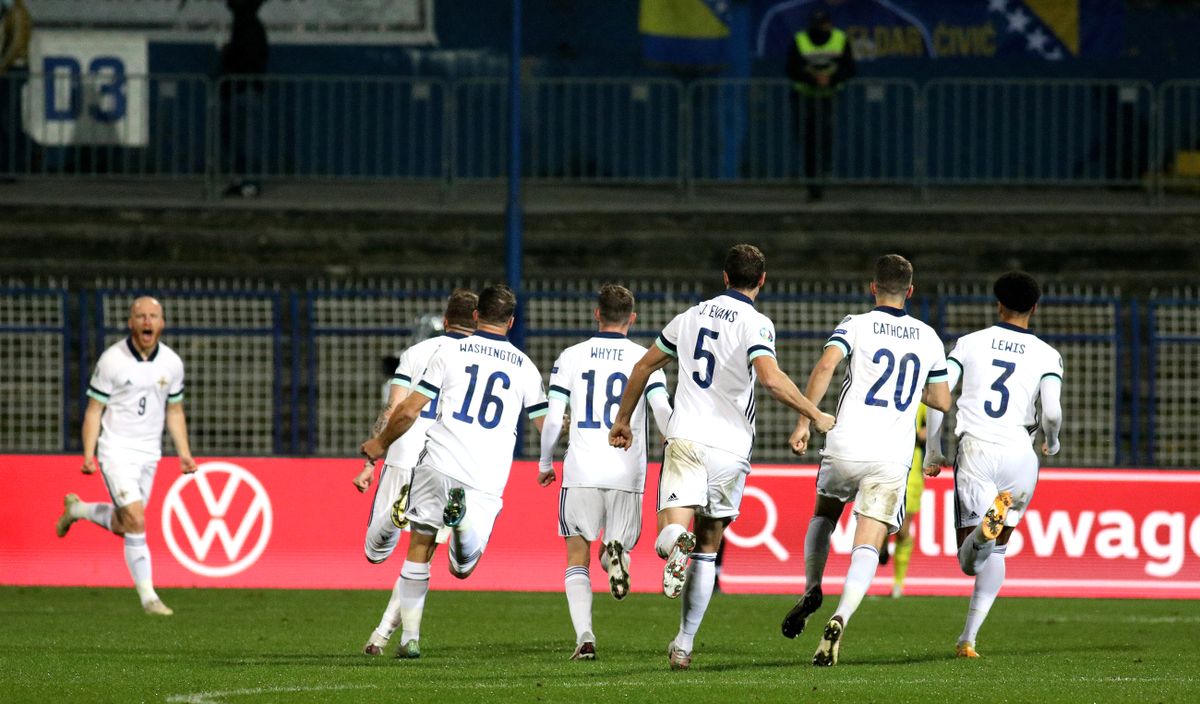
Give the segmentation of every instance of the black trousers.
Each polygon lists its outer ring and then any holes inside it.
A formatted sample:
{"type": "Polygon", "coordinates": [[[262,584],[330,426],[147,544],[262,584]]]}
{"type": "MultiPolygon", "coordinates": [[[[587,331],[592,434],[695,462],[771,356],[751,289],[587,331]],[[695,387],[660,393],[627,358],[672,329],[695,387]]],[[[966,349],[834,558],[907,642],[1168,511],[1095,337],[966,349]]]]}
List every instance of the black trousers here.
{"type": "Polygon", "coordinates": [[[834,96],[811,96],[794,90],[792,95],[794,130],[800,142],[803,156],[803,177],[807,182],[810,195],[820,197],[822,184],[830,173],[833,161],[833,125],[835,102],[834,96]]]}

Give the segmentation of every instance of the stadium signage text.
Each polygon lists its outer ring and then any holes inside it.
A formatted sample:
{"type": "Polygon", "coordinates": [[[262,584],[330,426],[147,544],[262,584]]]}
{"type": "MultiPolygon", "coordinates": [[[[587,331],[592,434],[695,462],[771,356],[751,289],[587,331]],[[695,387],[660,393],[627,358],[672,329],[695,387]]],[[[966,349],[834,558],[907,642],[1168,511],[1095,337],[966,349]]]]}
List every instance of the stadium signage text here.
{"type": "MultiPolygon", "coordinates": [[[[355,491],[350,480],[362,466],[358,459],[205,458],[195,477],[180,476],[176,458],[165,457],[160,464],[146,519],[157,584],[166,587],[327,588],[391,588],[404,547],[383,566],[367,563],[362,547],[372,496],[355,491]]],[[[1043,469],[1032,506],[1010,542],[1006,596],[1038,596],[1200,598],[1200,471],[1043,469]]],[[[78,456],[0,456],[11,519],[0,525],[0,580],[1,584],[128,586],[129,574],[119,551],[112,551],[112,535],[81,521],[60,541],[50,529],[67,491],[78,492],[85,501],[105,501],[107,495],[100,478],[80,476],[78,456]]],[[[803,538],[813,510],[815,467],[757,465],[748,480],[740,518],[731,527],[720,584],[728,592],[795,593],[804,587],[803,538]]],[[[485,558],[470,580],[450,577],[441,552],[435,559],[433,578],[436,589],[561,590],[564,549],[557,532],[558,489],[538,487],[536,462],[515,463],[500,516],[485,558]]],[[[952,476],[948,472],[928,482],[915,526],[915,544],[905,594],[968,595],[973,581],[959,570],[956,558],[952,476]]],[[[661,587],[660,561],[653,555],[654,514],[651,509],[658,473],[653,466],[648,473],[642,539],[633,551],[633,589],[647,593],[661,587]]],[[[828,568],[827,593],[837,592],[849,561],[853,529],[848,511],[834,533],[828,568]]],[[[880,567],[875,588],[882,594],[891,589],[891,566],[880,567]]],[[[594,589],[607,590],[603,572],[595,570],[594,589]]]]}

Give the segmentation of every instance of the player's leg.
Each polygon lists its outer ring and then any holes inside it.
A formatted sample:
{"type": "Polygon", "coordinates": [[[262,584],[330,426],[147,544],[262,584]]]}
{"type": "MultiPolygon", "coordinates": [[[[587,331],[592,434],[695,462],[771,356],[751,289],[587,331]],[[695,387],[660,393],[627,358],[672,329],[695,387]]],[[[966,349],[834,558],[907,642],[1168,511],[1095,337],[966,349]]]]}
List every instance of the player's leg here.
{"type": "Polygon", "coordinates": [[[56,522],[56,535],[63,538],[76,520],[87,520],[119,536],[120,532],[114,528],[113,521],[116,508],[116,495],[104,469],[114,462],[123,463],[121,459],[102,454],[97,459],[101,468],[101,477],[110,496],[111,502],[82,502],[74,492],[64,496],[63,510],[56,522]]]}
{"type": "Polygon", "coordinates": [[[861,603],[871,585],[879,565],[878,556],[889,534],[898,531],[904,520],[904,501],[907,469],[884,463],[865,463],[859,490],[855,497],[856,527],[850,565],[836,611],[826,625],[818,648],[813,658],[813,665],[828,666],[837,664],[842,632],[861,603]]]}
{"type": "MultiPolygon", "coordinates": [[[[999,520],[1002,525],[994,541],[994,546],[983,563],[976,568],[975,583],[964,626],[956,645],[956,652],[961,657],[978,657],[975,647],[977,635],[999,593],[1006,575],[1006,558],[1007,544],[1012,533],[1032,498],[1037,480],[1037,459],[1032,450],[1022,452],[1008,452],[999,465],[996,477],[1002,493],[985,518],[985,524],[990,517],[994,521],[996,511],[1003,515],[999,520]],[[1009,502],[1002,501],[1005,494],[1009,502]]],[[[972,542],[973,538],[968,538],[964,542],[972,542]]]]}
{"type": "Polygon", "coordinates": [[[969,437],[963,437],[955,463],[955,505],[959,544],[958,557],[961,570],[969,576],[975,576],[986,562],[993,549],[1011,501],[1011,494],[999,490],[996,482],[1001,458],[998,446],[978,442],[969,437]]]}
{"type": "Polygon", "coordinates": [[[381,470],[372,504],[368,527],[364,542],[364,554],[368,561],[377,564],[387,559],[394,550],[399,540],[401,530],[408,525],[403,513],[407,508],[412,470],[385,463],[381,470]]]}
{"type": "Polygon", "coordinates": [[[605,570],[608,574],[611,594],[618,600],[624,599],[630,588],[630,553],[640,538],[642,518],[642,493],[618,490],[603,490],[605,502],[605,523],[604,536],[606,543],[601,554],[605,570]]]}
{"type": "Polygon", "coordinates": [[[739,514],[741,501],[750,467],[746,458],[708,447],[705,453],[705,465],[708,478],[706,504],[697,513],[695,521],[696,535],[696,547],[687,571],[681,606],[680,629],[669,647],[669,660],[672,668],[685,669],[690,666],[694,640],[709,605],[714,588],[716,573],[715,559],[722,541],[724,530],[739,514]]]}
{"type": "Polygon", "coordinates": [[[485,494],[463,486],[456,484],[449,490],[447,503],[443,513],[443,524],[451,529],[447,543],[449,547],[449,566],[451,574],[460,579],[465,579],[471,575],[482,557],[502,504],[500,497],[485,494]],[[468,514],[467,505],[471,508],[468,514]]]}
{"type": "Polygon", "coordinates": [[[822,459],[817,478],[817,493],[813,516],[810,520],[804,543],[804,555],[806,580],[804,593],[784,618],[780,629],[786,638],[794,638],[803,632],[808,618],[820,608],[823,602],[822,581],[830,547],[830,539],[845,506],[853,497],[857,488],[856,478],[848,472],[849,464],[827,457],[822,459]]]}
{"type": "Polygon", "coordinates": [[[603,490],[584,487],[562,487],[560,491],[559,520],[559,535],[564,538],[567,550],[567,565],[564,577],[564,589],[568,604],[568,610],[576,636],[575,646],[571,659],[591,660],[595,658],[595,636],[592,629],[592,610],[593,596],[590,574],[590,546],[600,538],[604,517],[603,490]]]}
{"type": "Polygon", "coordinates": [[[716,569],[715,562],[725,527],[732,521],[730,517],[718,518],[696,515],[696,546],[687,569],[686,582],[682,593],[680,626],[668,652],[672,669],[687,669],[690,665],[695,638],[711,600],[715,585],[716,569]]]}
{"type": "Polygon", "coordinates": [[[146,538],[145,505],[158,461],[134,460],[130,458],[109,458],[107,465],[101,464],[101,473],[107,487],[114,500],[115,509],[110,520],[110,530],[124,538],[124,557],[140,601],[146,613],[153,615],[172,615],[172,611],[162,603],[153,586],[151,557],[146,538]]]}
{"type": "MultiPolygon", "coordinates": [[[[402,644],[419,638],[420,615],[428,589],[430,566],[436,547],[435,539],[429,532],[437,529],[427,529],[425,533],[413,532],[401,571],[394,584],[392,592],[379,624],[370,636],[363,649],[366,655],[380,655],[397,628],[411,623],[415,634],[406,639],[402,637],[402,644]],[[406,610],[410,614],[405,621],[406,610]]],[[[398,657],[419,657],[419,648],[405,648],[405,654],[397,653],[398,657]]]]}
{"type": "Polygon", "coordinates": [[[663,573],[663,589],[666,596],[676,598],[682,593],[688,564],[696,543],[696,536],[688,528],[694,518],[697,507],[706,504],[708,479],[705,464],[706,447],[686,440],[671,439],[666,449],[659,487],[658,506],[658,535],[655,543],[656,553],[666,561],[663,573]]]}

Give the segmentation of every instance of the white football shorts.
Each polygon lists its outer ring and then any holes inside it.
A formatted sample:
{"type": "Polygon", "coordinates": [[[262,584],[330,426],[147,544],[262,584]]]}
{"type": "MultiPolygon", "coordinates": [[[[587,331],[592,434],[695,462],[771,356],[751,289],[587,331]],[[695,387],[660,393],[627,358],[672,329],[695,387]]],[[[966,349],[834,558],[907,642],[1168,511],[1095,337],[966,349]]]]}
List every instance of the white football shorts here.
{"type": "MultiPolygon", "coordinates": [[[[443,521],[443,513],[448,501],[449,491],[453,488],[465,489],[466,519],[477,534],[485,548],[503,503],[501,497],[481,492],[445,475],[429,465],[419,465],[413,469],[407,508],[403,514],[411,523],[449,533],[443,521]]],[[[412,530],[421,530],[416,526],[412,530]]]]}
{"type": "MultiPolygon", "coordinates": [[[[409,492],[413,469],[386,463],[381,469],[372,504],[364,545],[364,553],[368,561],[375,563],[383,562],[390,556],[398,543],[401,530],[409,530],[409,524],[404,521],[404,514],[409,502],[409,492]],[[403,524],[403,528],[397,527],[398,523],[403,524]]],[[[438,532],[437,543],[444,543],[449,533],[448,529],[443,529],[438,532]]]]}
{"type": "Polygon", "coordinates": [[[972,527],[979,524],[983,516],[1001,491],[1011,491],[1013,502],[1006,515],[1005,525],[1011,527],[1018,525],[1033,496],[1038,477],[1038,458],[1031,444],[1005,445],[984,441],[964,434],[959,441],[954,473],[956,526],[960,528],[972,527]]]}
{"type": "Polygon", "coordinates": [[[121,508],[140,501],[144,507],[148,504],[159,458],[147,453],[117,450],[101,447],[96,454],[100,467],[100,473],[116,507],[121,508]]]}
{"type": "Polygon", "coordinates": [[[581,487],[562,487],[560,491],[559,522],[559,533],[560,537],[579,536],[593,543],[603,534],[605,542],[619,541],[626,550],[632,549],[640,537],[643,493],[607,488],[581,487]]]}
{"type": "Polygon", "coordinates": [[[853,502],[855,515],[871,518],[887,525],[890,533],[898,532],[904,519],[908,466],[894,462],[856,461],[824,456],[819,467],[816,485],[818,494],[847,503],[853,502]]]}
{"type": "Polygon", "coordinates": [[[713,518],[736,518],[739,514],[741,501],[750,467],[748,459],[727,451],[714,448],[688,440],[669,438],[659,482],[658,510],[675,507],[695,507],[698,515],[713,518]]]}

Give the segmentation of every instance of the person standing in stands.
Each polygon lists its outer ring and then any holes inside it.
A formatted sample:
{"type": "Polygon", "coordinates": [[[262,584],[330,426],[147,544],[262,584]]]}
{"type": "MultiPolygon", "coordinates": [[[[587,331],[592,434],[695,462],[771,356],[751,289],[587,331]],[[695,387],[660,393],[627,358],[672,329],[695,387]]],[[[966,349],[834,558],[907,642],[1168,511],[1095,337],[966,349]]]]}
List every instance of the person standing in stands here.
{"type": "Polygon", "coordinates": [[[234,178],[224,192],[225,196],[256,197],[259,193],[260,187],[249,172],[264,161],[259,154],[251,157],[255,149],[262,149],[256,143],[256,137],[261,137],[262,129],[261,121],[264,84],[257,77],[267,72],[269,48],[266,30],[257,13],[265,0],[225,0],[233,16],[229,41],[221,49],[221,76],[223,80],[220,87],[223,167],[234,178]]]}
{"type": "Polygon", "coordinates": [[[792,104],[797,138],[801,140],[804,160],[804,173],[810,200],[817,201],[823,197],[822,183],[828,176],[833,158],[833,123],[837,95],[844,83],[855,75],[856,65],[847,36],[843,31],[834,27],[829,12],[823,8],[817,8],[810,16],[807,28],[795,34],[794,41],[789,50],[786,71],[793,84],[792,104]]]}

